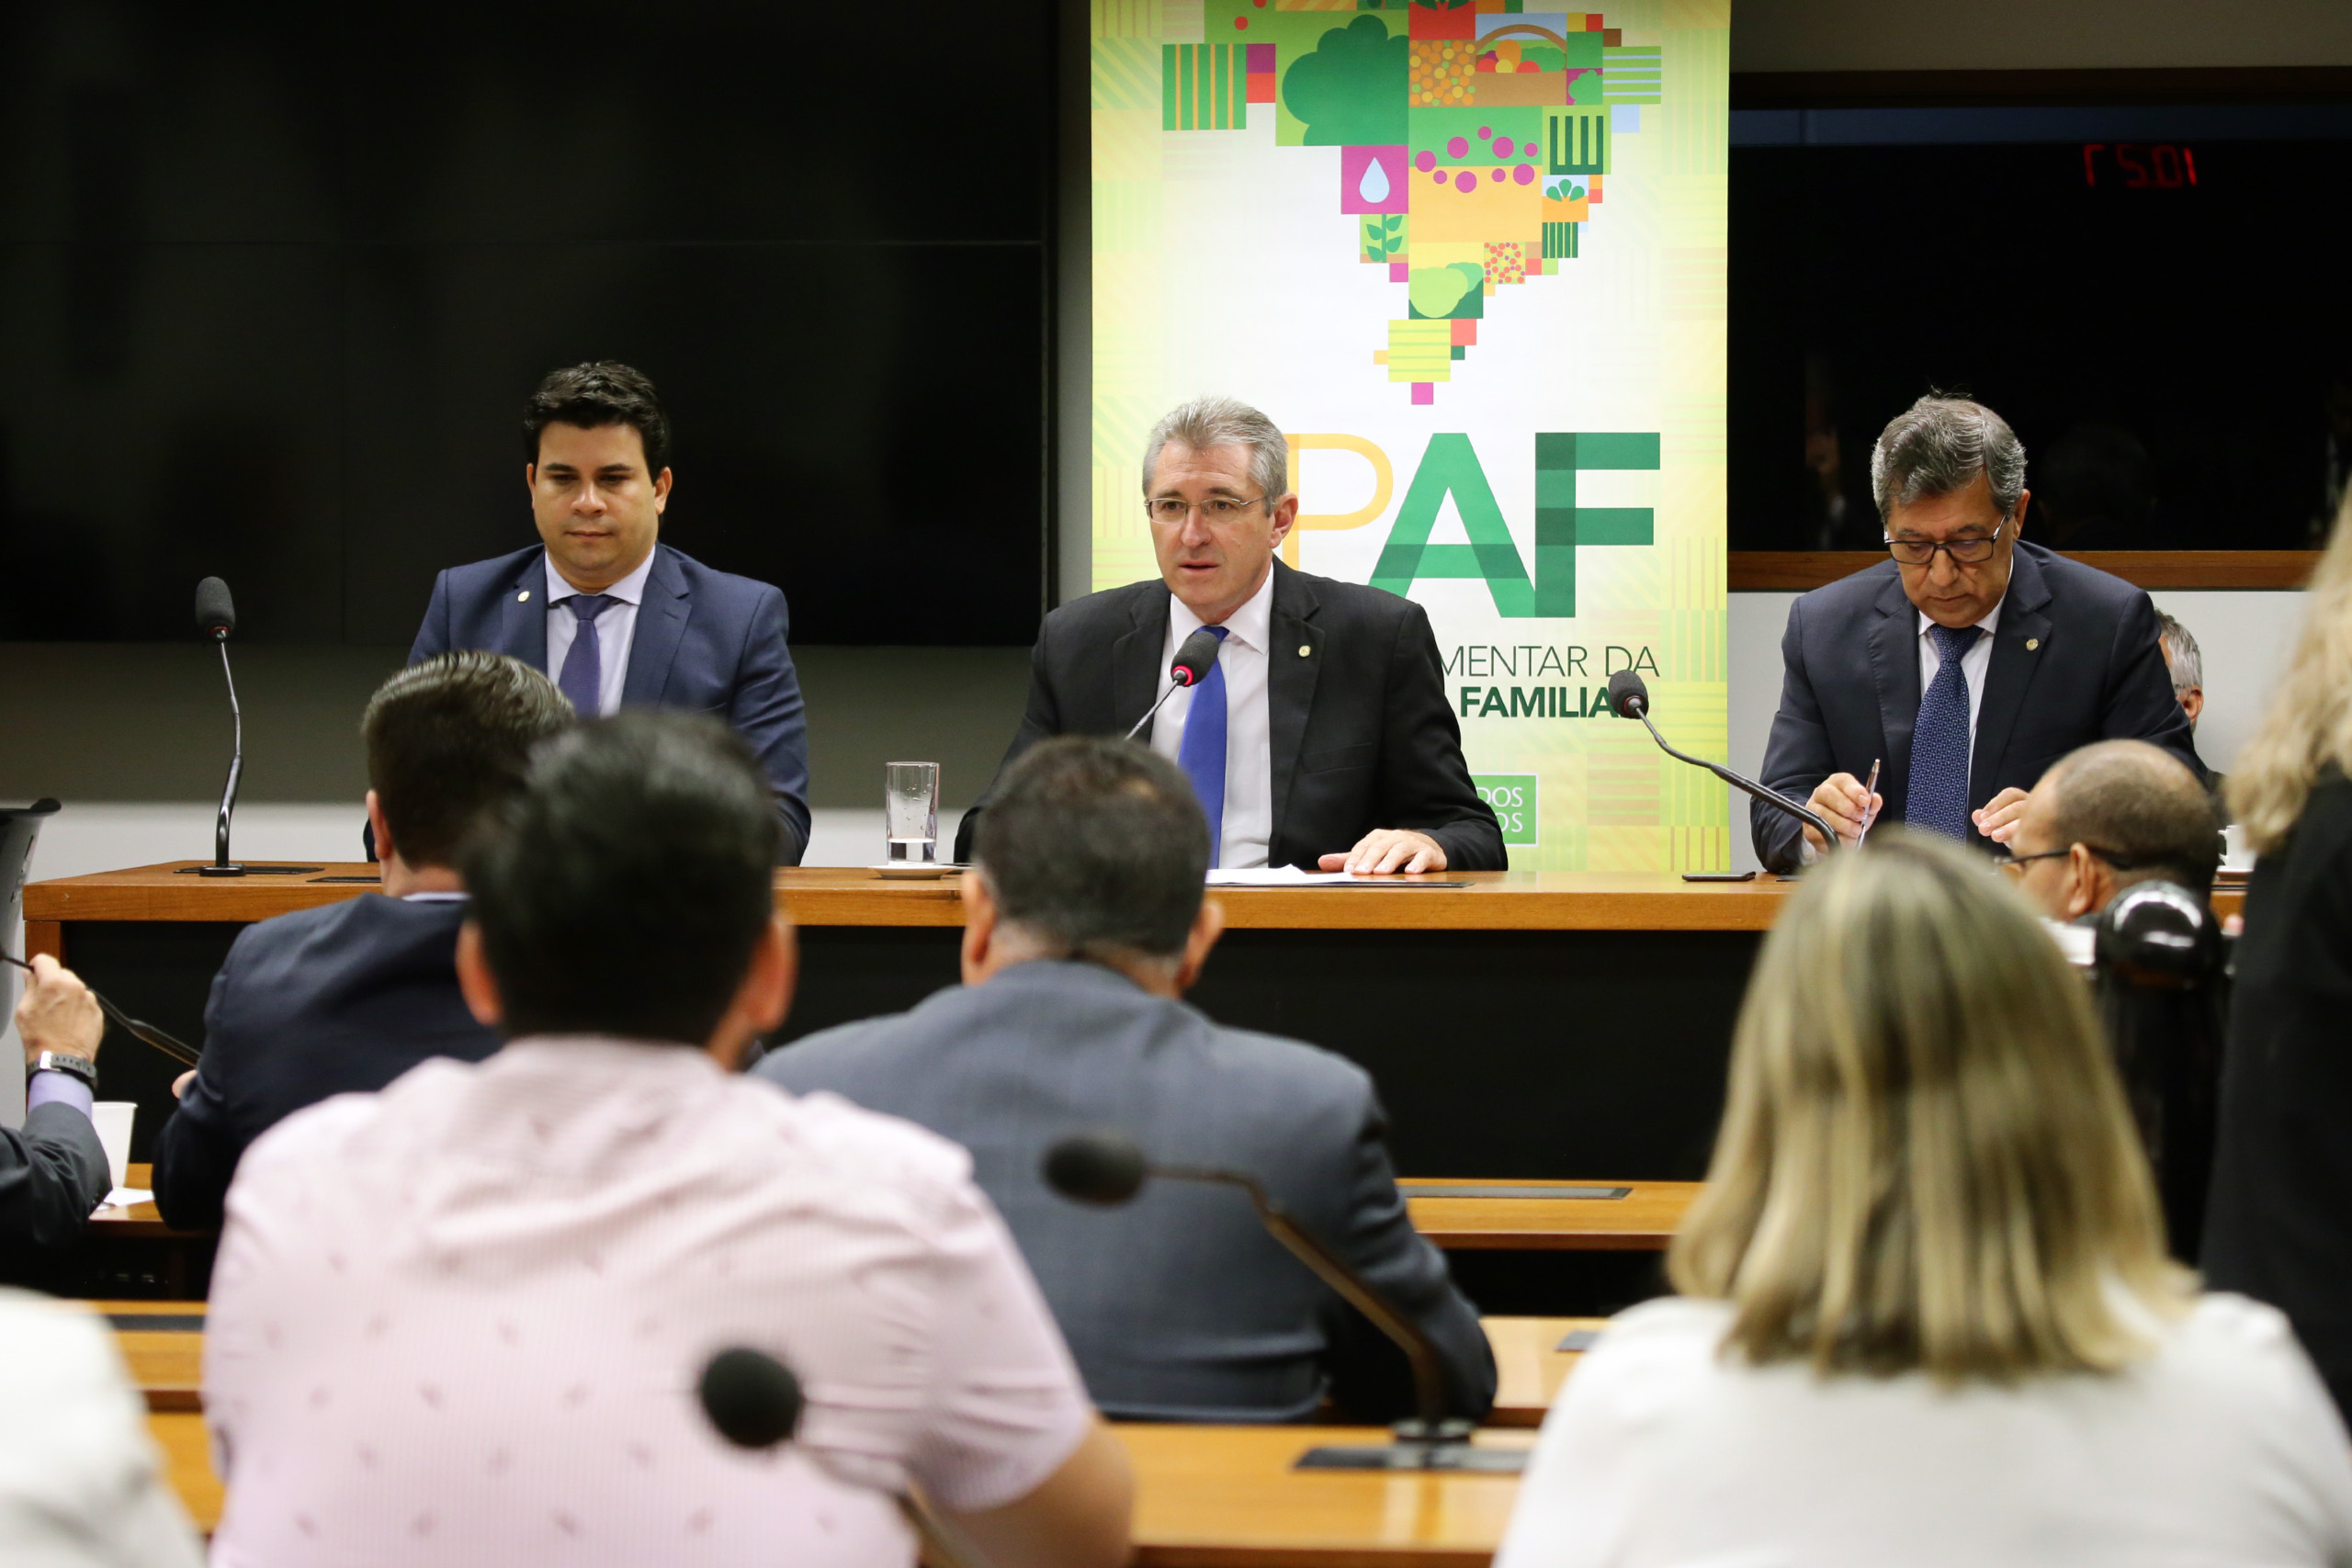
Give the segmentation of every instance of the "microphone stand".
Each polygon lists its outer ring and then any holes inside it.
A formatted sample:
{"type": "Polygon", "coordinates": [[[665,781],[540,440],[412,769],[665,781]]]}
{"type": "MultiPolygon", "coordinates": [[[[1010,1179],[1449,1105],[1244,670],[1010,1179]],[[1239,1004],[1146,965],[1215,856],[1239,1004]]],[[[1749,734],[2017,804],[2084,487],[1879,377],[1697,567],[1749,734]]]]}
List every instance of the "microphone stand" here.
{"type": "Polygon", "coordinates": [[[1138,719],[1127,733],[1125,739],[1133,739],[1142,728],[1148,724],[1175,691],[1181,689],[1189,689],[1189,683],[1179,683],[1172,681],[1142,717],[1138,719]]]}
{"type": "Polygon", "coordinates": [[[1821,834],[1827,852],[1844,848],[1844,842],[1824,818],[1807,807],[1763,784],[1750,780],[1722,765],[1681,752],[1667,741],[1650,719],[1645,703],[1634,709],[1634,716],[1642,721],[1659,748],[1671,757],[1711,773],[1732,786],[1809,825],[1821,834]]]}
{"type": "Polygon", "coordinates": [[[212,866],[198,868],[198,874],[209,876],[237,876],[245,874],[245,868],[230,861],[231,822],[239,789],[242,772],[242,717],[226,647],[228,631],[217,628],[213,634],[220,650],[232,717],[232,756],[216,823],[216,857],[212,866]]]}

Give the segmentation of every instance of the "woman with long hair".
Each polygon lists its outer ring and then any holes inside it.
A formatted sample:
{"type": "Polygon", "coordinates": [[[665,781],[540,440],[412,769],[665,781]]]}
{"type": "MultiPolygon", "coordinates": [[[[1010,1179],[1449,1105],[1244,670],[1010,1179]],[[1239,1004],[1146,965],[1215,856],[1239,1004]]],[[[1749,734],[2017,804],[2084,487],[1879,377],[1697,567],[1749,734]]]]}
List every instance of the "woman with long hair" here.
{"type": "Polygon", "coordinates": [[[2268,1564],[2352,1562],[2352,1444],[2280,1315],[2240,1298],[2205,1295],[2167,1257],[2151,1178],[2087,995],[2019,897],[1958,846],[1883,829],[1868,848],[1810,872],[1766,941],[1736,1031],[1725,1112],[1706,1187],[1668,1255],[1676,1295],[1624,1313],[1581,1363],[1545,1423],[1497,1568],[1594,1564],[2268,1564]]]}
{"type": "Polygon", "coordinates": [[[2352,504],[2348,504],[2304,594],[2304,625],[2267,714],[2229,775],[2228,799],[2258,858],[2246,893],[2244,932],[2237,944],[2215,1158],[2201,1262],[2213,1283],[2267,1301],[2287,1314],[2342,1410],[2352,1411],[2352,504]]]}

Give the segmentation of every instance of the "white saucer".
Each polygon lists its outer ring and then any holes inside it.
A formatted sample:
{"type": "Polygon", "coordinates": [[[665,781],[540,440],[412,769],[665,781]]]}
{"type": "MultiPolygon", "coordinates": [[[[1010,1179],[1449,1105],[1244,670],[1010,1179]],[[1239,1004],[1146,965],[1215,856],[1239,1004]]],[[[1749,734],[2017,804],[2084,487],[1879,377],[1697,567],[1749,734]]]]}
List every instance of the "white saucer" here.
{"type": "Polygon", "coordinates": [[[868,867],[881,878],[902,880],[936,880],[961,869],[943,863],[899,862],[875,864],[868,867]]]}

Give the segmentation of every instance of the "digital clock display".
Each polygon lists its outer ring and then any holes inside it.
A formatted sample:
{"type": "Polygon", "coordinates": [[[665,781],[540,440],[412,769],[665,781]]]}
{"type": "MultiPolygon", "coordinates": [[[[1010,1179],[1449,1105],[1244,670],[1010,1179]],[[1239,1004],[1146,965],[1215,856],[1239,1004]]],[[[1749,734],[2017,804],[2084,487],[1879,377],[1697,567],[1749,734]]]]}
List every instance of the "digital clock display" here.
{"type": "Polygon", "coordinates": [[[2132,189],[2174,189],[2197,186],[2199,180],[2193,148],[2182,143],[2084,143],[2080,149],[2086,186],[2107,186],[2132,189]]]}

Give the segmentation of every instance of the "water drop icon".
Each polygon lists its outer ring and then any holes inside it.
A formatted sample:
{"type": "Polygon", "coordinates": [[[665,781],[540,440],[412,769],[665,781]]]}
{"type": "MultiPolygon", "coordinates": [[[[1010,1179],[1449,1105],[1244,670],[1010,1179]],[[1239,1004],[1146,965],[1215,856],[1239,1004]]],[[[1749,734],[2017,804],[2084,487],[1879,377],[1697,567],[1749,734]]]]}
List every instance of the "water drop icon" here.
{"type": "Polygon", "coordinates": [[[1365,202],[1377,205],[1387,200],[1391,192],[1391,183],[1379,158],[1374,156],[1367,164],[1359,186],[1359,193],[1365,202]]]}

